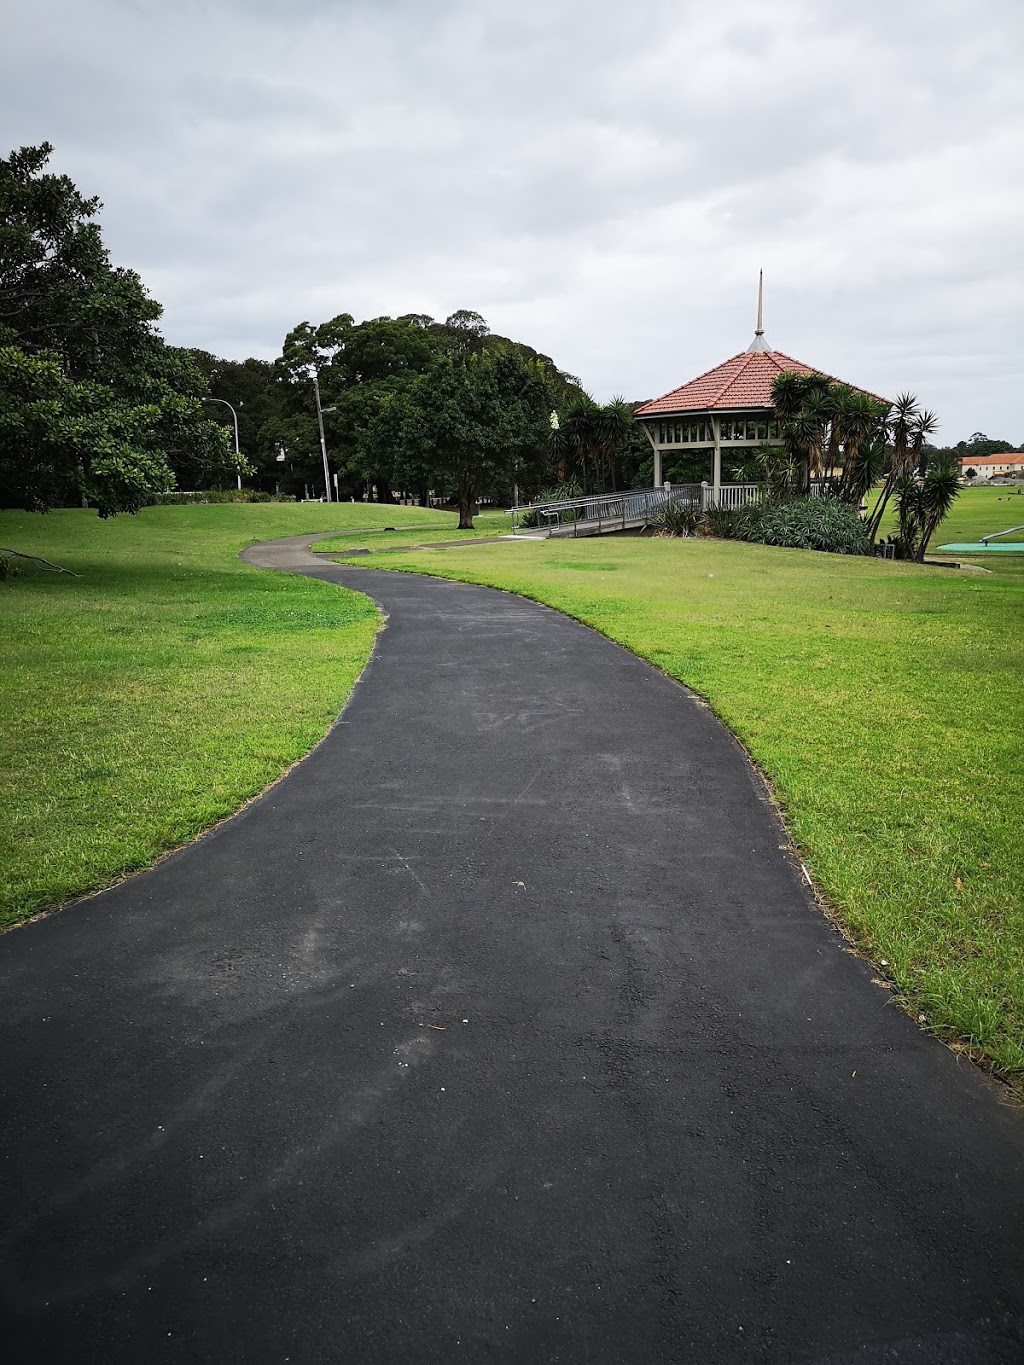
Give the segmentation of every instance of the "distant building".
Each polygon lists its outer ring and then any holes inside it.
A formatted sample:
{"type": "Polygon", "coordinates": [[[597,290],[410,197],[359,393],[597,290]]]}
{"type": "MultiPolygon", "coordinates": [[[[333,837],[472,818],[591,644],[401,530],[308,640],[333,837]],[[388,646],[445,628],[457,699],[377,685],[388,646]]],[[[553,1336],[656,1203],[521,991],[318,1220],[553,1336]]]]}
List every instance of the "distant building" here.
{"type": "Polygon", "coordinates": [[[826,373],[771,348],[763,332],[763,277],[759,284],[757,323],[754,339],[747,349],[673,391],[638,408],[634,414],[651,443],[654,454],[654,486],[662,484],[664,454],[680,452],[707,456],[707,472],[716,490],[722,486],[722,452],[751,452],[764,442],[779,443],[780,435],[772,401],[772,384],[777,375],[788,370],[808,375],[826,373]]]}
{"type": "Polygon", "coordinates": [[[986,456],[964,456],[959,460],[961,471],[964,476],[969,469],[974,469],[979,479],[990,479],[994,477],[1024,477],[1024,452],[1005,452],[986,456]]]}

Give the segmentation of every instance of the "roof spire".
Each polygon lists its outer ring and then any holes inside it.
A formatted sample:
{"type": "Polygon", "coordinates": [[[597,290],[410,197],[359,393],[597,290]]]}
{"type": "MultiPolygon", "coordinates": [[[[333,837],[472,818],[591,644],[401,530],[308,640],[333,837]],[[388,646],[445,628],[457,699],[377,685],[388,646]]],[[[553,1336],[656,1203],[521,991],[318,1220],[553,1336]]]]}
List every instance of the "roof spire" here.
{"type": "Polygon", "coordinates": [[[763,335],[763,268],[759,272],[758,308],[756,334],[763,335]]]}
{"type": "Polygon", "coordinates": [[[764,340],[763,321],[763,268],[759,273],[757,324],[754,339],[748,348],[748,352],[769,352],[773,348],[764,340]]]}

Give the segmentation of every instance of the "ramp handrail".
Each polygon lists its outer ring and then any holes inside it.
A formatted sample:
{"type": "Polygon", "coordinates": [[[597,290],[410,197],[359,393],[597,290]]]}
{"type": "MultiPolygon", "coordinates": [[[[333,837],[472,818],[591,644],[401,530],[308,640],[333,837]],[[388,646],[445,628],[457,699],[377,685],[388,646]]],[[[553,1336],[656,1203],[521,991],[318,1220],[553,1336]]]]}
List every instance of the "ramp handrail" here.
{"type": "Polygon", "coordinates": [[[714,506],[737,508],[757,499],[764,491],[759,484],[723,484],[716,490],[710,483],[638,488],[614,493],[583,495],[544,502],[519,505],[510,508],[513,532],[548,529],[552,534],[559,534],[556,528],[573,526],[572,534],[576,536],[578,527],[597,524],[597,529],[627,529],[628,525],[646,525],[658,511],[670,503],[689,505],[705,510],[714,506]],[[522,520],[526,514],[531,514],[531,524],[523,527],[522,520]]]}
{"type": "Polygon", "coordinates": [[[987,545],[990,540],[1004,536],[1010,535],[1018,531],[1024,531],[1024,525],[1020,525],[1000,532],[994,533],[981,537],[981,543],[987,545]]]}

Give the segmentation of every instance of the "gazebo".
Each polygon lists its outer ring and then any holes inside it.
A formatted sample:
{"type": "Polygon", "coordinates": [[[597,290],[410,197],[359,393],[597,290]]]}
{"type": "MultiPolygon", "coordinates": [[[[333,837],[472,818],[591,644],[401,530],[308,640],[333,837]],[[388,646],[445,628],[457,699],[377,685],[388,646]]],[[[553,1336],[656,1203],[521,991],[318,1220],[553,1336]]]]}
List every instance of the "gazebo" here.
{"type": "Polygon", "coordinates": [[[753,341],[747,349],[678,388],[636,409],[635,417],[651,442],[654,454],[654,487],[662,485],[663,457],[666,453],[706,454],[714,491],[713,501],[720,502],[722,482],[722,451],[751,452],[764,442],[780,443],[780,433],[772,402],[772,384],[777,375],[789,370],[808,375],[825,372],[773,349],[763,335],[763,276],[759,280],[757,324],[753,341]]]}

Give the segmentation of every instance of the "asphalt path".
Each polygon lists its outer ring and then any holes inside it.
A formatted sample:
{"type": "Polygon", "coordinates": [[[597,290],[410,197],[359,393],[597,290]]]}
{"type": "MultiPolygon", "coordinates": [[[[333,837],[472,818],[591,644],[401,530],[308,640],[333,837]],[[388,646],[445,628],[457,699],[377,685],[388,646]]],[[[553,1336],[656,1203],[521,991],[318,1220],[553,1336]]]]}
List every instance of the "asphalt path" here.
{"type": "Polygon", "coordinates": [[[833,1365],[1024,1361],[1024,1121],[993,1083],[915,1027],[843,943],[809,895],[764,787],[730,734],[686,690],[600,636],[544,607],[496,591],[315,561],[306,539],[247,551],[248,560],[365,590],[389,615],[370,664],[331,735],[278,785],[214,832],[146,873],[0,939],[3,1114],[2,1337],[8,1360],[58,1362],[828,1362],[833,1365]]]}

